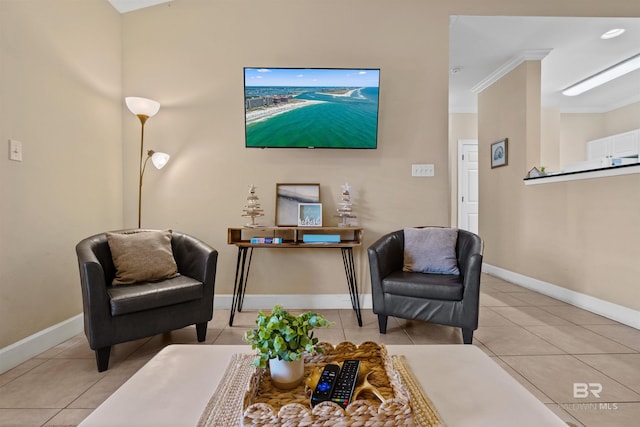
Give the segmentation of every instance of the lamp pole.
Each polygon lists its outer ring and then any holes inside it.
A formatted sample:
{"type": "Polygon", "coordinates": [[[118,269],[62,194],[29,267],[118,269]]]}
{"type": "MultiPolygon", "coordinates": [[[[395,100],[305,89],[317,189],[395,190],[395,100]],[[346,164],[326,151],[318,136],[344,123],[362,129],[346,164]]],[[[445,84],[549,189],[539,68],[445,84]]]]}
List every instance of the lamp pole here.
{"type": "Polygon", "coordinates": [[[139,177],[138,205],[138,228],[142,227],[141,226],[141,201],[142,195],[143,173],[144,173],[143,166],[144,140],[144,128],[146,121],[149,117],[149,116],[142,114],[136,114],[141,123],[141,133],[140,154],[139,177]]]}

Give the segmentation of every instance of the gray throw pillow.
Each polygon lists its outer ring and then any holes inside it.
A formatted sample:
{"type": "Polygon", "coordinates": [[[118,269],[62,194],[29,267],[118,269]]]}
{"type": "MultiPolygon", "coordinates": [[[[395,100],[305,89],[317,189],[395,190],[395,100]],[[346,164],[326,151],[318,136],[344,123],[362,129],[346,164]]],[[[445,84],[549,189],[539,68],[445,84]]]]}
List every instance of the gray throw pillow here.
{"type": "Polygon", "coordinates": [[[127,233],[106,233],[116,272],[116,276],[113,281],[113,285],[131,284],[146,281],[158,281],[178,276],[178,270],[173,254],[171,244],[172,230],[162,231],[156,230],[127,233]]]}
{"type": "Polygon", "coordinates": [[[404,262],[403,271],[414,272],[444,274],[459,275],[460,273],[457,264],[456,247],[457,237],[457,229],[443,228],[425,227],[427,228],[408,228],[404,229],[404,262]]]}

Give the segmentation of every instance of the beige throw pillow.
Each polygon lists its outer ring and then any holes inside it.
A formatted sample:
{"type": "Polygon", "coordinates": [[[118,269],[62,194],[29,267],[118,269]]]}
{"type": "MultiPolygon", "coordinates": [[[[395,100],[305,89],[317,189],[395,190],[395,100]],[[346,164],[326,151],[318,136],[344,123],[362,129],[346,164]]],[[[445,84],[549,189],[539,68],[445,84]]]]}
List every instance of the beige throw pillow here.
{"type": "Polygon", "coordinates": [[[178,271],[171,247],[171,230],[164,231],[144,231],[128,233],[107,233],[107,238],[116,271],[116,275],[113,281],[113,285],[130,284],[145,281],[158,281],[178,276],[178,271]]]}
{"type": "Polygon", "coordinates": [[[456,246],[457,242],[457,229],[445,228],[426,227],[424,228],[408,228],[404,229],[404,261],[403,270],[409,272],[414,272],[459,275],[460,273],[457,264],[456,246]]]}

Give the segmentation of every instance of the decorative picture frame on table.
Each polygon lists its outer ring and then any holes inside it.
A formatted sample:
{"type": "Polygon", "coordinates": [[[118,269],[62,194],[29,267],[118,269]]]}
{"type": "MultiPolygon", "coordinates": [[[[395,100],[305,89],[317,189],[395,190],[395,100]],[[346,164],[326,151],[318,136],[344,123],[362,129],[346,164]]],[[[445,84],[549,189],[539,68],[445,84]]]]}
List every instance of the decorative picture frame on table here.
{"type": "Polygon", "coordinates": [[[322,203],[298,203],[298,226],[309,227],[322,227],[322,203]]]}
{"type": "Polygon", "coordinates": [[[504,138],[491,144],[491,168],[494,168],[508,165],[508,138],[504,138]]]}
{"type": "Polygon", "coordinates": [[[312,183],[276,183],[276,218],[275,222],[276,226],[298,226],[299,210],[298,204],[303,203],[307,203],[316,204],[320,203],[320,184],[312,183]]]}

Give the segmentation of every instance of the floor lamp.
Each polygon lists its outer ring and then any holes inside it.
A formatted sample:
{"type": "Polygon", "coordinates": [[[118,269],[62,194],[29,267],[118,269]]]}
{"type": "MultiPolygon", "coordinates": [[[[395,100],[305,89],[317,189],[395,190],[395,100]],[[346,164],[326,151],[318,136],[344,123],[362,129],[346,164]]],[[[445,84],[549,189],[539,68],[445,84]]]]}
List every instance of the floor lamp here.
{"type": "Polygon", "coordinates": [[[169,160],[170,156],[166,153],[156,152],[152,150],[147,150],[147,156],[143,161],[144,149],[144,127],[147,119],[154,116],[159,111],[160,105],[158,102],[150,99],[138,97],[126,97],[125,101],[129,110],[138,117],[141,123],[140,161],[139,168],[138,209],[138,228],[141,228],[141,209],[142,191],[143,177],[147,162],[151,158],[152,162],[157,169],[164,167],[169,160]]]}

